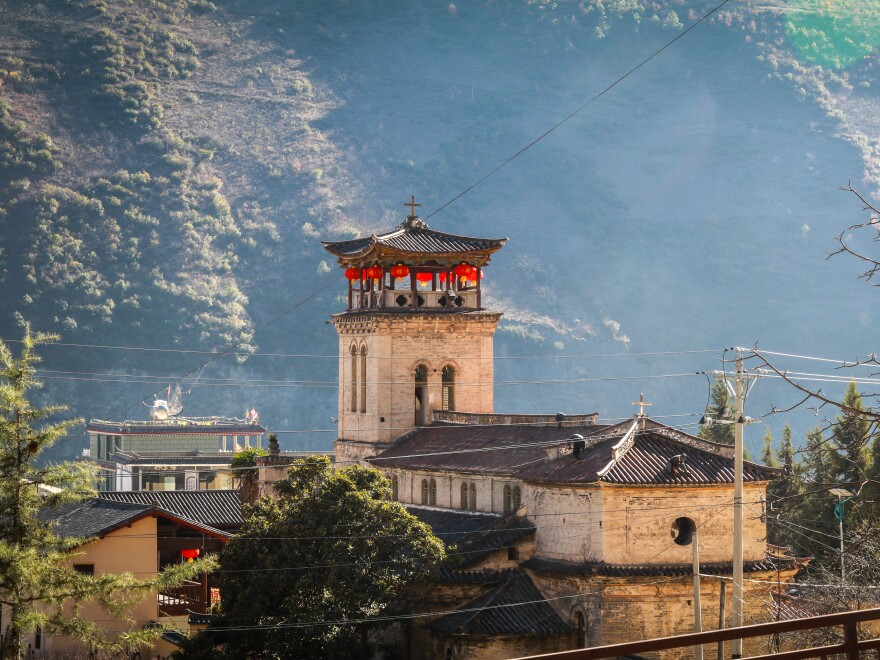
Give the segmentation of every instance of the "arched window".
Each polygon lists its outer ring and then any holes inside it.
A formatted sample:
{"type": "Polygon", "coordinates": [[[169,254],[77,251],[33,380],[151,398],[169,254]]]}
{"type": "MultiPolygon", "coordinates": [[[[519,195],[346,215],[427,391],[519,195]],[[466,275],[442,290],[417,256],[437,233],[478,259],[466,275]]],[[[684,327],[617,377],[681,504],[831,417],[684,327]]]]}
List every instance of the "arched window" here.
{"type": "Polygon", "coordinates": [[[469,500],[469,506],[470,510],[476,510],[476,485],[472,482],[469,487],[469,493],[470,491],[469,500]]]}
{"type": "Polygon", "coordinates": [[[455,656],[454,650],[452,646],[447,646],[445,652],[444,656],[444,660],[454,660],[455,656]]]}
{"type": "Polygon", "coordinates": [[[503,511],[506,513],[511,511],[512,503],[512,496],[511,489],[510,485],[505,485],[503,491],[503,511]]]}
{"type": "Polygon", "coordinates": [[[461,503],[460,509],[467,510],[469,507],[469,495],[468,484],[465,482],[463,482],[460,489],[461,503]]]}
{"type": "Polygon", "coordinates": [[[366,380],[367,370],[367,350],[366,346],[362,346],[360,351],[361,361],[361,366],[360,381],[361,385],[360,392],[360,412],[366,412],[367,400],[367,384],[366,380]]]}
{"type": "Polygon", "coordinates": [[[442,370],[442,396],[441,409],[447,411],[455,411],[454,394],[454,387],[455,371],[452,366],[446,365],[442,370]]]}
{"type": "Polygon", "coordinates": [[[350,361],[350,376],[351,380],[350,384],[351,388],[350,397],[351,398],[350,407],[351,412],[357,412],[357,347],[353,344],[350,349],[351,360],[350,361]]]}
{"type": "Polygon", "coordinates": [[[581,611],[575,611],[573,618],[572,626],[574,635],[574,642],[573,647],[577,649],[586,648],[587,644],[587,630],[586,621],[584,615],[581,611]]]}
{"type": "Polygon", "coordinates": [[[397,476],[392,476],[391,481],[392,496],[392,500],[397,501],[399,500],[399,484],[397,476]]]}
{"type": "Polygon", "coordinates": [[[436,502],[437,488],[435,479],[431,477],[430,482],[430,505],[435,506],[436,502]]]}
{"type": "Polygon", "coordinates": [[[415,426],[422,426],[426,425],[427,415],[427,383],[428,371],[426,365],[417,365],[415,372],[415,426]]]}
{"type": "Polygon", "coordinates": [[[421,484],[422,488],[422,504],[425,505],[429,504],[429,487],[427,479],[423,479],[421,484]]]}
{"type": "Polygon", "coordinates": [[[514,486],[512,494],[512,505],[511,510],[516,510],[520,507],[522,499],[521,494],[521,488],[518,486],[514,486]]]}

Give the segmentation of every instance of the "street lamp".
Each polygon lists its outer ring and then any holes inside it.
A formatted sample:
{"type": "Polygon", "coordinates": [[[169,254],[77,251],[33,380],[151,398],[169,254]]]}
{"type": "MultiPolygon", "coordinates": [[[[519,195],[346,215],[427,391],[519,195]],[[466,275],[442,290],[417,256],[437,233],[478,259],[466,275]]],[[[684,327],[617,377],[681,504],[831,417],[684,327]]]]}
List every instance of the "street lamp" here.
{"type": "Polygon", "coordinates": [[[838,502],[834,508],[834,513],[839,521],[839,535],[841,560],[841,581],[845,582],[844,544],[844,531],[843,524],[845,503],[854,495],[849,491],[842,488],[830,488],[829,492],[838,497],[838,502]]]}

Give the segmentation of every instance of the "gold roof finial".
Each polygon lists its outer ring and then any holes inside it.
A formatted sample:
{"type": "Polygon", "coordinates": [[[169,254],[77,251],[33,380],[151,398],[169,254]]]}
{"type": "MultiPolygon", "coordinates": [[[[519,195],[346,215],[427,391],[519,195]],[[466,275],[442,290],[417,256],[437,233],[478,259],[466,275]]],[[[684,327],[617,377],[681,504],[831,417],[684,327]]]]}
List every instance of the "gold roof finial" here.
{"type": "Polygon", "coordinates": [[[414,195],[411,195],[411,202],[403,204],[406,206],[410,207],[410,217],[414,219],[417,217],[415,210],[415,207],[422,205],[414,202],[414,195]]]}

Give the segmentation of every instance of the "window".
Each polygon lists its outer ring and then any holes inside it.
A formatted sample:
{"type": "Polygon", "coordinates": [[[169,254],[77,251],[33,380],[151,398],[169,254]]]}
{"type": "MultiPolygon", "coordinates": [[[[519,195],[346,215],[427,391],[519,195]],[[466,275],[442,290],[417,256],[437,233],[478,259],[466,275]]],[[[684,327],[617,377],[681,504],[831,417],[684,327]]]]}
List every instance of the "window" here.
{"type": "Polygon", "coordinates": [[[454,396],[454,383],[455,371],[453,367],[447,365],[442,370],[442,394],[441,409],[447,411],[455,411],[454,396]]]}
{"type": "Polygon", "coordinates": [[[519,551],[518,546],[512,545],[507,548],[508,552],[508,560],[514,561],[519,559],[519,551]]]}
{"type": "Polygon", "coordinates": [[[505,485],[503,491],[503,511],[506,513],[511,511],[512,503],[512,494],[510,485],[505,485]]]}
{"type": "Polygon", "coordinates": [[[430,481],[430,505],[434,506],[436,503],[437,488],[435,479],[431,478],[430,481]]]}
{"type": "Polygon", "coordinates": [[[470,506],[470,510],[476,510],[476,485],[472,482],[469,487],[470,494],[469,501],[470,506]]]}
{"type": "Polygon", "coordinates": [[[393,476],[391,480],[392,500],[397,501],[399,498],[399,484],[397,476],[393,476]]]}
{"type": "Polygon", "coordinates": [[[94,575],[94,564],[74,564],[73,568],[76,572],[87,575],[94,575]]]}
{"type": "Polygon", "coordinates": [[[516,510],[520,507],[522,499],[521,496],[521,489],[518,485],[513,488],[512,499],[512,505],[511,509],[516,510]]]}
{"type": "Polygon", "coordinates": [[[367,369],[367,350],[366,346],[362,346],[360,351],[361,361],[361,370],[360,377],[361,381],[360,408],[360,412],[366,412],[367,400],[367,385],[366,381],[367,369]]]}
{"type": "Polygon", "coordinates": [[[585,617],[582,612],[576,611],[573,618],[574,646],[576,649],[586,648],[587,642],[587,629],[585,617]]]}
{"type": "Polygon", "coordinates": [[[418,365],[415,370],[415,426],[422,426],[426,425],[427,415],[426,417],[427,399],[426,393],[427,387],[428,368],[424,365],[418,365]]]}
{"type": "Polygon", "coordinates": [[[39,626],[37,626],[35,631],[34,644],[34,650],[42,650],[42,628],[39,626]]]}
{"type": "Polygon", "coordinates": [[[461,504],[460,508],[464,510],[469,509],[469,493],[468,484],[463,482],[460,489],[461,495],[461,504]]]}
{"type": "Polygon", "coordinates": [[[351,379],[350,408],[351,412],[357,412],[357,347],[353,344],[350,349],[351,358],[350,363],[351,379]]]}
{"type": "Polygon", "coordinates": [[[425,505],[429,504],[429,487],[427,479],[423,479],[421,484],[422,488],[422,493],[421,504],[425,505]]]}

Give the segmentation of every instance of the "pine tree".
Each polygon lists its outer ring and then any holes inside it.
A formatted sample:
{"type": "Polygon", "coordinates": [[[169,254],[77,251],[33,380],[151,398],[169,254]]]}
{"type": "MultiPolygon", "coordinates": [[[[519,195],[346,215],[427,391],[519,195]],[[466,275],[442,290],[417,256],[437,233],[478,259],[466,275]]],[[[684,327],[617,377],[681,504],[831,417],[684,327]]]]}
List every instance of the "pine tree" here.
{"type": "Polygon", "coordinates": [[[763,439],[761,458],[763,464],[769,467],[779,467],[773,449],[773,437],[772,432],[768,426],[765,432],[763,439]]]}
{"type": "MultiPolygon", "coordinates": [[[[706,415],[716,421],[721,419],[732,420],[735,414],[734,408],[729,401],[729,395],[726,383],[723,377],[719,376],[712,388],[711,395],[711,401],[706,408],[706,415]]],[[[734,445],[734,429],[732,424],[724,424],[714,423],[700,428],[699,437],[718,443],[734,445]]]]}
{"type": "Polygon", "coordinates": [[[830,440],[825,438],[820,427],[816,427],[807,433],[806,445],[803,451],[804,458],[799,467],[804,493],[801,504],[793,513],[792,519],[788,520],[788,529],[797,540],[793,543],[804,552],[818,558],[823,558],[836,549],[827,535],[836,533],[839,525],[833,514],[836,499],[827,492],[827,488],[838,483],[835,466],[836,445],[830,440]]]}
{"type": "Polygon", "coordinates": [[[798,536],[789,525],[797,523],[796,516],[801,503],[796,496],[800,494],[800,480],[792,440],[792,430],[787,423],[783,430],[782,439],[775,459],[776,465],[781,466],[784,470],[783,474],[772,481],[767,487],[768,509],[769,513],[768,522],[768,539],[775,545],[794,547],[799,547],[798,536]]]}
{"type": "Polygon", "coordinates": [[[130,607],[158,588],[174,586],[206,569],[206,563],[183,564],[163,573],[156,580],[139,580],[130,575],[86,575],[73,570],[71,561],[81,540],[60,538],[40,518],[39,511],[93,495],[97,476],[96,468],[88,462],[71,462],[38,467],[35,460],[77,424],[78,420],[52,421],[66,409],[62,406],[35,407],[29,400],[29,393],[41,386],[35,379],[35,369],[40,360],[34,351],[38,346],[57,339],[51,335],[32,332],[25,322],[21,351],[18,357],[0,340],[0,603],[10,615],[4,622],[0,658],[17,660],[22,656],[24,636],[40,628],[47,634],[64,634],[79,639],[89,648],[131,652],[161,635],[161,629],[128,632],[111,639],[97,622],[79,617],[79,606],[88,601],[99,602],[111,617],[124,618],[130,607]],[[58,488],[54,495],[41,495],[39,488],[43,484],[58,488]]]}
{"type": "Polygon", "coordinates": [[[862,399],[854,381],[851,381],[847,389],[842,402],[846,407],[837,418],[832,435],[838,451],[831,454],[832,474],[838,480],[850,484],[851,489],[857,489],[867,476],[870,470],[871,456],[869,450],[869,438],[870,424],[867,418],[859,413],[865,410],[862,399]]]}

